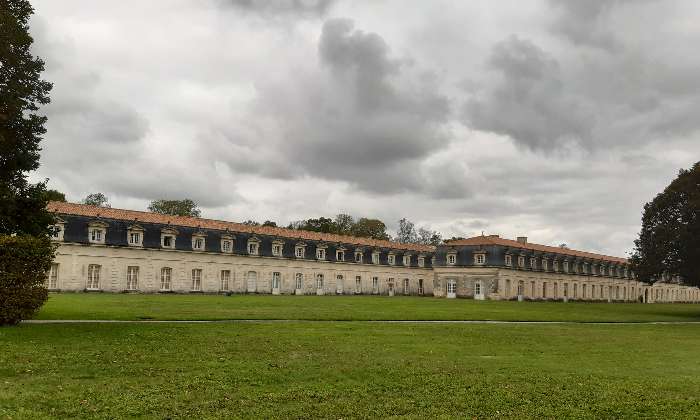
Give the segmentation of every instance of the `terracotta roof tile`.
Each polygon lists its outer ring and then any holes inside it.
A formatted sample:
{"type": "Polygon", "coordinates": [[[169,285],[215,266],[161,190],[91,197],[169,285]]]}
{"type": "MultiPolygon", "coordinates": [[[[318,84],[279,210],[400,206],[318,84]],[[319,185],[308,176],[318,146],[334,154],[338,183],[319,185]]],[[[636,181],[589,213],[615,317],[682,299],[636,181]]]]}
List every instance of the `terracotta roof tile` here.
{"type": "Polygon", "coordinates": [[[295,239],[320,241],[349,244],[361,246],[399,249],[420,252],[432,252],[436,249],[432,246],[409,244],[365,238],[282,228],[277,227],[251,226],[239,223],[191,217],[162,215],[157,213],[92,206],[81,204],[58,202],[49,202],[47,207],[49,211],[60,214],[93,217],[99,217],[107,219],[130,221],[138,220],[138,222],[146,223],[169,224],[175,227],[179,226],[219,230],[228,230],[232,232],[250,233],[295,239]]]}
{"type": "Polygon", "coordinates": [[[450,245],[499,245],[513,248],[544,252],[554,253],[606,261],[616,263],[627,263],[628,259],[592,253],[565,248],[529,243],[522,243],[515,240],[506,239],[494,236],[477,236],[472,238],[450,241],[445,244],[450,245]]]}

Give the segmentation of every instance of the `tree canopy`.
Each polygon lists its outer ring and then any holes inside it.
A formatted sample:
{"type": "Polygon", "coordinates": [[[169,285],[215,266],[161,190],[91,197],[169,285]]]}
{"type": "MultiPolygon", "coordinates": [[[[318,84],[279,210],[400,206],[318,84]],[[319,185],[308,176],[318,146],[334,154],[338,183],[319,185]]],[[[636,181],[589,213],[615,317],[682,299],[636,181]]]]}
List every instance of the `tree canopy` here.
{"type": "Polygon", "coordinates": [[[700,286],[700,215],[700,161],[688,170],[681,170],[677,178],[650,202],[645,205],[642,220],[642,227],[638,237],[635,241],[635,249],[631,259],[634,272],[640,280],[651,283],[677,277],[686,284],[700,286]]]}
{"type": "Polygon", "coordinates": [[[33,9],[27,0],[0,0],[0,234],[21,234],[42,235],[47,234],[53,217],[46,210],[47,199],[45,195],[46,183],[30,184],[27,177],[28,172],[37,169],[39,165],[40,142],[45,132],[46,117],[38,113],[39,107],[49,103],[49,94],[52,84],[41,79],[41,73],[44,69],[44,61],[30,53],[33,40],[29,33],[28,23],[33,9]]]}
{"type": "Polygon", "coordinates": [[[95,206],[100,207],[112,207],[108,202],[108,198],[102,193],[91,193],[86,196],[83,200],[83,204],[95,206]]]}
{"type": "Polygon", "coordinates": [[[403,217],[399,222],[399,226],[397,235],[394,239],[396,242],[438,246],[442,241],[442,237],[439,232],[430,230],[422,227],[417,230],[414,223],[403,217]]]}
{"type": "Polygon", "coordinates": [[[61,192],[54,189],[47,189],[44,194],[47,201],[49,201],[66,202],[66,198],[64,193],[61,192]]]}
{"type": "Polygon", "coordinates": [[[165,200],[161,199],[152,201],[148,207],[149,211],[162,214],[177,216],[201,217],[201,212],[196,203],[192,199],[172,200],[165,200]]]}

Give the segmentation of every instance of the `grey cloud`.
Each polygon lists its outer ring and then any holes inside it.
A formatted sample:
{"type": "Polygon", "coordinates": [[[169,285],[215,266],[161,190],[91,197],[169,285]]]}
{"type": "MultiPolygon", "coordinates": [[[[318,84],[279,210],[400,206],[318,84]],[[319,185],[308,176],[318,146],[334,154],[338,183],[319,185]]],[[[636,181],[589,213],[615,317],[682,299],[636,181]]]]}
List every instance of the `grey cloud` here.
{"type": "MultiPolygon", "coordinates": [[[[348,182],[363,190],[385,193],[424,188],[415,170],[421,160],[445,143],[447,136],[443,129],[449,110],[448,100],[438,93],[429,78],[414,77],[401,61],[391,57],[389,47],[379,35],[355,30],[352,21],[344,19],[331,19],[324,24],[318,47],[321,68],[297,73],[294,81],[287,84],[258,83],[259,99],[252,111],[265,122],[261,130],[271,135],[264,149],[271,150],[293,164],[281,164],[289,170],[282,171],[286,176],[291,169],[299,176],[310,176],[348,182]],[[415,88],[408,88],[398,82],[399,77],[414,80],[415,88]]],[[[247,141],[238,129],[222,129],[227,132],[228,149],[242,147],[247,141]]],[[[269,154],[262,150],[252,167],[260,168],[258,173],[270,173],[262,159],[269,154]]],[[[230,163],[236,171],[251,166],[235,159],[230,163]]]]}
{"type": "Polygon", "coordinates": [[[590,135],[590,127],[593,121],[589,111],[566,90],[559,65],[556,61],[530,41],[512,36],[494,47],[488,64],[489,68],[501,76],[491,89],[477,95],[468,101],[464,109],[464,116],[468,124],[473,128],[509,136],[524,145],[537,149],[548,149],[563,143],[586,143],[590,135]]]}
{"type": "Polygon", "coordinates": [[[262,15],[290,15],[313,16],[321,16],[325,15],[335,2],[335,0],[217,0],[223,5],[232,6],[245,11],[258,13],[262,15]]]}

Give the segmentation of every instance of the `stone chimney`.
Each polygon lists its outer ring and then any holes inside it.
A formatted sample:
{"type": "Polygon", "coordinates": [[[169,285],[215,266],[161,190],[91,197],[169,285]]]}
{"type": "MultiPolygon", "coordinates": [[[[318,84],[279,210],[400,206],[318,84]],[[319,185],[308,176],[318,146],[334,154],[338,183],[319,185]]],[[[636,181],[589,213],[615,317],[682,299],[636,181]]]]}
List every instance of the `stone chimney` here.
{"type": "Polygon", "coordinates": [[[528,238],[525,236],[518,236],[516,241],[522,244],[526,244],[528,238]]]}

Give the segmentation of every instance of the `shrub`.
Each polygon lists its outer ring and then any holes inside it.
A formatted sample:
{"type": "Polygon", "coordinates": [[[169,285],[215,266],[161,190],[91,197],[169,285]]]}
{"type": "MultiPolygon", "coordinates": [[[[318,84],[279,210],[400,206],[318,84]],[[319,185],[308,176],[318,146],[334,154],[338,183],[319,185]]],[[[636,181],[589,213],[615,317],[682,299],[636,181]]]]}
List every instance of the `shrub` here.
{"type": "Polygon", "coordinates": [[[55,247],[47,237],[35,237],[26,235],[18,236],[10,236],[0,235],[0,325],[13,325],[24,319],[31,318],[48,298],[48,292],[45,286],[46,274],[50,269],[54,255],[55,247]]]}

